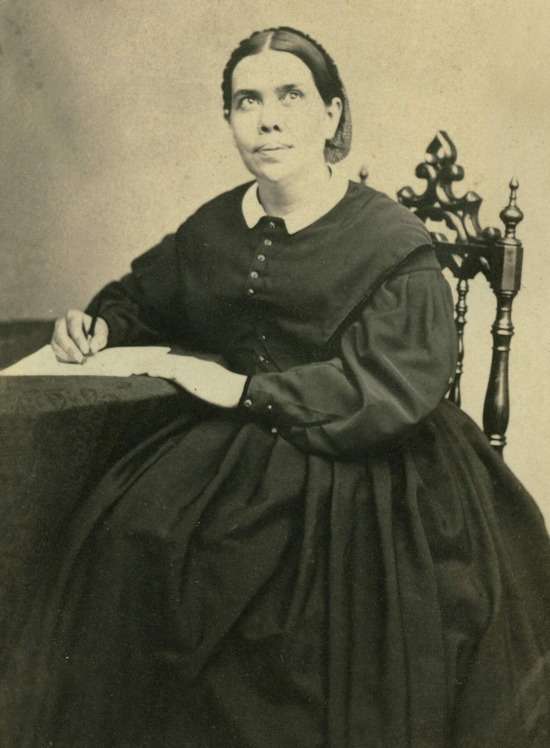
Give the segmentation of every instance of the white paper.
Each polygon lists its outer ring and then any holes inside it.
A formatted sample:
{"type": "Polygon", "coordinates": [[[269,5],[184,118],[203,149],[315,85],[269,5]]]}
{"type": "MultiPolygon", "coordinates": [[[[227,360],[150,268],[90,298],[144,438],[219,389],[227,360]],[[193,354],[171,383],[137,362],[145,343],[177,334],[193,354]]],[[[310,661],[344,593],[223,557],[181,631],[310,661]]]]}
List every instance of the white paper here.
{"type": "Polygon", "coordinates": [[[0,376],[110,376],[126,377],[131,375],[144,373],[148,366],[171,351],[170,347],[158,346],[132,347],[115,347],[106,349],[86,358],[84,363],[62,363],[57,360],[50,345],[46,345],[34,353],[1,371],[0,376]]]}

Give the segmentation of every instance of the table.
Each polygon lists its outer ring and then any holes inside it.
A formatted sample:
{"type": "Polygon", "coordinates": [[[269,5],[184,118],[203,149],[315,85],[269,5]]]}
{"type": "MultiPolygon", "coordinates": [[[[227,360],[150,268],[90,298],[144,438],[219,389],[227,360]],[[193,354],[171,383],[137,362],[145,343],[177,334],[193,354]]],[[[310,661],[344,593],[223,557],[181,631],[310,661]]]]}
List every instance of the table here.
{"type": "Polygon", "coordinates": [[[118,458],[175,417],[189,396],[165,380],[145,378],[79,377],[0,377],[0,504],[2,517],[0,539],[0,628],[2,624],[2,611],[21,611],[32,605],[33,586],[39,583],[41,566],[46,563],[67,519],[101,476],[118,458]]]}

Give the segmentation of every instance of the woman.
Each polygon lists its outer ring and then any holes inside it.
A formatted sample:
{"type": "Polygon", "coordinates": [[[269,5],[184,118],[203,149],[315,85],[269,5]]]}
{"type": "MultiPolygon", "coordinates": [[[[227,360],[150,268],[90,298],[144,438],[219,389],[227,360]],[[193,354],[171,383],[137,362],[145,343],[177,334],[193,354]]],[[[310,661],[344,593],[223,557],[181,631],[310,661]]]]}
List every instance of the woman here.
{"type": "Polygon", "coordinates": [[[36,653],[19,660],[20,683],[30,682],[18,746],[231,746],[241,748],[366,748],[372,746],[540,746],[549,744],[549,541],[538,509],[469,418],[443,398],[455,366],[456,348],[451,299],[424,226],[409,212],[372,188],[342,181],[329,167],[348,153],[351,129],[347,98],[336,67],[322,46],[297,30],[282,27],[254,33],[233,52],[222,77],[225,113],[239,153],[255,179],[208,202],[170,236],[134,262],[130,274],[100,291],[86,312],[72,311],[57,322],[52,344],[59,359],[77,362],[106,346],[170,342],[223,356],[223,365],[202,356],[168,357],[146,373],[175,381],[182,389],[181,409],[169,426],[115,465],[72,521],[32,621],[27,622],[20,651],[36,653]]]}

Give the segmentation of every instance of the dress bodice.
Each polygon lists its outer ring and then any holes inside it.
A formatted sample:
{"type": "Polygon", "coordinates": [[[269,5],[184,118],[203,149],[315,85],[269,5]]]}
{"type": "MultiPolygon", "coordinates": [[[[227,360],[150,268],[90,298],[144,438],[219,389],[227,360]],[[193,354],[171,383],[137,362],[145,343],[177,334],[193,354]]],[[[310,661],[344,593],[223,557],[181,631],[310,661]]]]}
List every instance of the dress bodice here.
{"type": "Polygon", "coordinates": [[[355,451],[412,423],[435,406],[444,393],[454,369],[456,347],[450,292],[443,278],[426,229],[414,215],[378,191],[350,181],[345,195],[332,209],[305,228],[290,235],[283,219],[265,216],[251,229],[247,226],[240,207],[248,185],[242,185],[205,204],[172,235],[134,261],[131,274],[100,292],[89,309],[108,321],[110,345],[165,341],[178,342],[194,349],[222,354],[230,368],[251,376],[243,401],[256,416],[267,413],[279,426],[291,428],[331,423],[353,420],[352,432],[344,439],[339,426],[329,445],[324,436],[306,447],[330,452],[355,451]],[[365,414],[357,421],[357,409],[365,414]]]}

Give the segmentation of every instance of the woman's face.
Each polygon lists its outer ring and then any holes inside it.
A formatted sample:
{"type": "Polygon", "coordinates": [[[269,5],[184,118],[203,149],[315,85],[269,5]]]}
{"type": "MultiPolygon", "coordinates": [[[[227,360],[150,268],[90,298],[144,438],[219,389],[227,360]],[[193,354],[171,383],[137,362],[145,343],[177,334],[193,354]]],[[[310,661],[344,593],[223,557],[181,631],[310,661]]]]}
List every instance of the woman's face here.
{"type": "Polygon", "coordinates": [[[236,145],[246,166],[257,178],[277,182],[288,179],[324,162],[325,141],[334,135],[341,115],[342,101],[335,97],[329,105],[325,104],[318,91],[310,70],[299,58],[290,53],[271,50],[266,50],[258,54],[246,57],[238,63],[233,72],[232,83],[232,102],[229,120],[236,145]]]}

